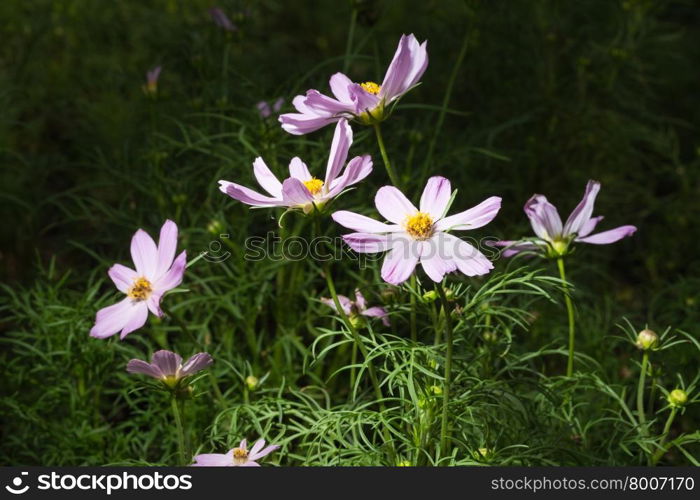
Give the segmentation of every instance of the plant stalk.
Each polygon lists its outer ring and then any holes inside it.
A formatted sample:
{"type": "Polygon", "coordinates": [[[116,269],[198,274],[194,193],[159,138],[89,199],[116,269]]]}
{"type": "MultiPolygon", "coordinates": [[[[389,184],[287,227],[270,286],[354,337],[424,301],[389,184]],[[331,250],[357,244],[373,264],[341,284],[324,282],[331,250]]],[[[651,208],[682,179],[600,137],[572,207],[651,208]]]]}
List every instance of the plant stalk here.
{"type": "Polygon", "coordinates": [[[571,299],[570,292],[566,279],[565,269],[563,257],[557,257],[557,263],[561,279],[564,282],[563,285],[564,296],[566,304],[568,317],[569,339],[567,369],[567,377],[571,377],[573,373],[575,337],[575,324],[573,303],[571,299]]]}
{"type": "Polygon", "coordinates": [[[445,366],[445,379],[443,391],[442,419],[441,426],[441,436],[440,440],[441,454],[447,455],[449,453],[448,446],[449,441],[448,422],[448,410],[450,394],[453,345],[453,338],[452,323],[446,295],[441,284],[437,282],[436,288],[440,296],[443,307],[443,311],[445,318],[446,351],[445,366]]]}

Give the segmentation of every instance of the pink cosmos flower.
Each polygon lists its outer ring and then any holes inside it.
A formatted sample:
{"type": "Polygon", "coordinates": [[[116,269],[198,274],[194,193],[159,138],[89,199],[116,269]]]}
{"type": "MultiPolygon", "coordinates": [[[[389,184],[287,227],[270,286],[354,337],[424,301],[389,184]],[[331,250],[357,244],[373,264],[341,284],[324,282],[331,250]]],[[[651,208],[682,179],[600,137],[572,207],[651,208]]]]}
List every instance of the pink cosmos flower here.
{"type": "Polygon", "coordinates": [[[229,466],[258,467],[260,466],[256,461],[261,458],[280,448],[280,445],[270,445],[265,448],[265,440],[261,439],[257,440],[249,451],[247,448],[247,443],[244,438],[237,448],[232,448],[227,454],[202,454],[195,456],[195,463],[191,466],[229,466]]]}
{"type": "Polygon", "coordinates": [[[128,362],[126,370],[130,373],[137,373],[144,374],[162,381],[162,382],[171,387],[175,386],[184,378],[194,374],[210,366],[213,362],[212,357],[207,353],[201,352],[194,355],[183,364],[182,357],[175,353],[167,350],[159,350],[153,354],[151,363],[137,359],[133,359],[128,362]]]}
{"type": "Polygon", "coordinates": [[[146,84],[143,88],[144,92],[147,94],[153,95],[157,93],[158,87],[158,82],[160,74],[162,70],[162,66],[157,66],[146,72],[146,84]]]}
{"type": "Polygon", "coordinates": [[[147,319],[149,310],[160,318],[163,314],[159,306],[163,294],[179,285],[182,280],[186,263],[186,250],[175,257],[178,233],[177,225],[172,220],[166,220],[161,229],[158,247],[146,232],[140,229],[134,234],[131,243],[131,253],[136,271],[117,263],[109,269],[108,273],[118,290],[126,294],[125,298],[116,304],[104,308],[97,312],[95,324],[90,332],[90,336],[98,338],[106,338],[121,331],[121,340],[130,333],[144,325],[147,319]]]}
{"type": "Polygon", "coordinates": [[[270,117],[273,113],[277,113],[281,108],[284,102],[284,98],[278,98],[273,102],[271,107],[269,102],[265,101],[261,101],[256,104],[257,109],[261,118],[265,119],[270,117]]]}
{"type": "Polygon", "coordinates": [[[501,197],[492,196],[469,210],[446,217],[452,195],[450,181],[440,175],[428,179],[417,208],[394,186],[381,187],[374,198],[377,211],[391,224],[384,223],[365,216],[347,211],[337,211],[331,216],[340,225],[359,232],[344,235],[344,240],[354,250],[361,253],[374,253],[388,251],[380,273],[384,280],[395,285],[404,282],[412,273],[419,262],[426,273],[433,281],[440,282],[446,273],[457,271],[469,276],[486,274],[493,268],[493,264],[473,246],[447,232],[454,230],[469,230],[484,226],[496,216],[501,206],[501,197]]]}
{"type": "Polygon", "coordinates": [[[342,73],[336,73],[330,79],[330,87],[335,98],[329,97],[313,89],[307,91],[306,95],[296,96],[292,102],[298,113],[283,114],[279,118],[283,129],[294,135],[303,135],[317,130],[342,118],[355,119],[364,124],[372,124],[382,121],[388,116],[385,112],[386,106],[396,101],[419,82],[428,65],[427,42],[419,43],[415,36],[411,34],[402,36],[395,54],[387,70],[381,86],[374,82],[355,83],[342,73]]]}
{"type": "Polygon", "coordinates": [[[217,7],[213,7],[208,10],[214,24],[227,31],[236,31],[236,27],[221,8],[217,7]]]}
{"type": "Polygon", "coordinates": [[[602,220],[603,216],[592,217],[595,200],[600,188],[600,182],[589,180],[582,200],[570,215],[565,224],[563,224],[556,208],[547,199],[544,195],[536,194],[531,197],[525,205],[524,210],[530,221],[537,238],[517,241],[499,241],[492,244],[496,246],[506,247],[503,253],[504,257],[509,257],[524,251],[540,251],[551,257],[558,257],[566,254],[571,243],[576,242],[595,244],[610,244],[632,235],[637,228],[631,225],[625,225],[606,231],[591,235],[598,223],[602,220]]]}
{"type": "Polygon", "coordinates": [[[336,126],[324,181],[312,176],[307,167],[298,157],[293,158],[289,165],[290,177],[281,183],[259,156],[253,164],[254,174],[258,182],[270,196],[263,195],[241,185],[223,180],[219,180],[220,190],[234,199],[255,207],[282,207],[303,209],[304,213],[309,213],[315,207],[320,210],[324,204],[341,193],[344,189],[359,182],[372,172],[372,163],[370,155],[356,156],[344,167],[353,138],[352,130],[346,120],[340,120],[336,126]]]}
{"type": "MultiPolygon", "coordinates": [[[[358,315],[368,317],[376,317],[381,318],[382,322],[385,326],[391,326],[386,309],[378,306],[367,307],[366,301],[359,289],[355,289],[355,301],[350,300],[347,296],[338,295],[338,300],[344,312],[351,320],[356,319],[358,315]]],[[[321,298],[322,303],[336,310],[335,302],[330,298],[321,298]]]]}

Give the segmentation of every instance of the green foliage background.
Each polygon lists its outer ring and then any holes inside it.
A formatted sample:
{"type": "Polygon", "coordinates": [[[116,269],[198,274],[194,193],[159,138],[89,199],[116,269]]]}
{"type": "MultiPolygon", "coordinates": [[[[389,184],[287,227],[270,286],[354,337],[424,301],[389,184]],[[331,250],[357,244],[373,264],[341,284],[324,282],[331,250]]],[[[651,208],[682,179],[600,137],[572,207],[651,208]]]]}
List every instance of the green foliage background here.
{"type": "MultiPolygon", "coordinates": [[[[453,210],[465,209],[493,194],[504,197],[502,213],[479,234],[513,239],[531,233],[521,207],[533,192],[545,193],[565,216],[579,201],[588,178],[603,182],[595,213],[606,215],[605,228],[632,223],[640,229],[633,237],[611,246],[578,248],[567,264],[578,311],[579,374],[574,382],[562,380],[565,317],[550,263],[499,261],[493,281],[458,279],[457,303],[467,311],[458,338],[461,373],[453,417],[458,450],[449,464],[483,463],[473,450],[490,448],[490,463],[538,465],[644,464],[640,442],[608,388],[629,402],[637,381],[639,354],[616,324],[684,332],[696,340],[700,316],[700,261],[698,251],[700,208],[700,8],[693,0],[487,1],[220,1],[238,29],[229,33],[210,22],[208,1],[97,2],[90,0],[40,0],[0,2],[0,209],[1,332],[0,463],[60,465],[172,463],[176,448],[167,399],[124,371],[125,362],[166,346],[188,356],[204,346],[217,360],[212,370],[223,395],[218,399],[205,378],[199,380],[186,419],[193,450],[224,452],[241,438],[262,436],[285,445],[269,462],[287,465],[388,464],[400,458],[431,464],[430,454],[411,449],[415,422],[432,421],[430,387],[439,377],[440,350],[432,346],[432,305],[419,309],[420,347],[407,343],[407,292],[380,285],[375,268],[339,270],[336,279],[340,294],[360,286],[373,303],[385,303],[395,312],[392,331],[371,335],[396,412],[375,412],[366,383],[357,385],[358,398],[352,403],[347,372],[352,350],[346,344],[330,349],[343,330],[316,299],[328,293],[315,263],[244,262],[240,257],[246,237],[278,230],[273,210],[251,210],[218,192],[216,181],[222,178],[253,186],[251,163],[260,154],[279,175],[297,154],[319,172],[324,166],[332,129],[296,138],[257,114],[255,103],[284,96],[286,112],[293,96],[313,87],[326,92],[328,76],[347,65],[351,79],[380,81],[402,32],[429,40],[430,65],[420,86],[409,94],[383,128],[390,155],[410,194],[416,198],[429,175],[445,175],[460,192],[453,210]],[[167,298],[172,310],[188,324],[197,342],[183,335],[173,321],[153,319],[123,342],[88,338],[95,312],[116,298],[105,272],[113,262],[128,262],[128,241],[138,226],[154,235],[166,217],[181,227],[181,245],[193,257],[226,232],[233,257],[218,265],[200,261],[187,272],[184,284],[191,292],[167,298]],[[540,285],[542,290],[499,302],[477,296],[501,278],[512,291],[540,285]],[[163,65],[157,99],[142,91],[145,71],[163,65]],[[392,457],[378,431],[389,424],[402,457],[392,457]],[[252,373],[266,381],[250,395],[242,380],[252,373]],[[352,11],[358,13],[352,46],[346,47],[352,11]],[[497,331],[496,346],[482,340],[484,331],[497,331]],[[502,311],[506,319],[496,326],[485,321],[502,311]],[[315,363],[311,346],[325,355],[315,363]]],[[[352,153],[372,153],[376,168],[368,180],[337,203],[371,215],[373,192],[387,181],[371,130],[356,127],[352,153]]],[[[680,374],[688,382],[698,375],[698,350],[689,343],[656,355],[657,382],[671,390],[680,374]]],[[[697,433],[698,410],[692,406],[676,422],[672,434],[697,433]]],[[[699,448],[694,444],[666,455],[662,464],[693,464],[699,448]]],[[[431,450],[430,431],[418,448],[431,450]]],[[[328,224],[325,233],[338,236],[341,228],[328,224]]],[[[655,410],[664,406],[657,392],[655,410]]]]}

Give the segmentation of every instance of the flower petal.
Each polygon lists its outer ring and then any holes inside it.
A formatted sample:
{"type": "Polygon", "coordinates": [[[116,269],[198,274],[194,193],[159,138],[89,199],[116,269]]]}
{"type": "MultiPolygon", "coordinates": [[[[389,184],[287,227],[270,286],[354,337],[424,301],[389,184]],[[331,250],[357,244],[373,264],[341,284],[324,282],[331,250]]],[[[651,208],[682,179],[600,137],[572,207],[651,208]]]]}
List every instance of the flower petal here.
{"type": "Polygon", "coordinates": [[[347,159],[349,149],[353,141],[353,134],[352,129],[346,119],[340,119],[337,124],[334,132],[334,136],[332,141],[325,179],[325,184],[328,188],[334,180],[338,177],[347,159]]]}
{"type": "Polygon", "coordinates": [[[359,288],[355,288],[355,304],[356,308],[360,311],[364,311],[366,308],[366,300],[364,296],[361,292],[359,288]]]}
{"type": "Polygon", "coordinates": [[[147,304],[143,301],[133,303],[131,314],[127,322],[121,331],[120,338],[122,340],[130,333],[142,327],[146,323],[148,316],[148,309],[147,304]]]}
{"type": "MultiPolygon", "coordinates": [[[[352,303],[348,297],[342,295],[338,295],[338,300],[343,310],[346,315],[350,315],[352,311],[352,303]]],[[[321,302],[326,305],[330,307],[337,312],[337,308],[336,308],[334,300],[331,298],[321,298],[321,302]]]]}
{"type": "Polygon", "coordinates": [[[471,209],[458,213],[440,220],[436,224],[436,229],[440,231],[459,230],[468,230],[482,227],[493,220],[501,208],[501,198],[497,196],[492,196],[471,209]]]}
{"type": "Polygon", "coordinates": [[[158,261],[158,253],[156,245],[151,236],[143,230],[139,229],[132,238],[131,243],[131,251],[132,259],[135,265],[137,273],[141,276],[143,276],[149,280],[154,280],[158,261]]]}
{"type": "Polygon", "coordinates": [[[115,264],[109,269],[108,274],[114,283],[118,290],[124,293],[127,293],[129,289],[133,286],[134,282],[138,277],[138,273],[135,271],[127,267],[120,264],[115,264]]]}
{"type": "Polygon", "coordinates": [[[195,463],[191,466],[233,466],[233,450],[231,450],[225,454],[201,454],[194,457],[195,463]]]}
{"type": "Polygon", "coordinates": [[[581,238],[577,238],[575,241],[593,244],[610,244],[616,242],[625,237],[630,236],[636,232],[637,228],[631,225],[625,225],[610,230],[581,238]]]}
{"type": "Polygon", "coordinates": [[[115,334],[124,328],[131,318],[135,311],[134,302],[128,297],[117,303],[99,310],[96,315],[96,322],[90,332],[90,336],[98,338],[106,338],[115,334]]]}
{"type": "Polygon", "coordinates": [[[289,113],[285,114],[281,114],[278,119],[283,129],[288,133],[295,135],[302,135],[310,133],[320,129],[339,120],[341,117],[329,116],[322,116],[311,114],[289,113]]]}
{"type": "Polygon", "coordinates": [[[377,191],[375,198],[375,205],[380,214],[387,220],[396,224],[403,224],[408,216],[415,214],[419,210],[407,199],[403,193],[393,186],[384,186],[377,191]]]}
{"type": "Polygon", "coordinates": [[[589,180],[586,187],[584,195],[581,201],[572,212],[566,222],[563,229],[563,235],[568,236],[574,234],[578,234],[591,217],[594,207],[595,200],[600,188],[600,182],[589,180]]]}
{"type": "Polygon", "coordinates": [[[304,184],[299,179],[293,178],[288,178],[283,182],[282,195],[285,205],[290,206],[305,206],[312,202],[314,198],[304,184]]]}
{"type": "Polygon", "coordinates": [[[183,377],[186,376],[192,375],[210,366],[213,362],[213,358],[207,353],[202,352],[194,355],[187,360],[182,366],[180,373],[183,377]]]}
{"type": "Polygon", "coordinates": [[[248,205],[262,207],[283,205],[282,199],[273,198],[262,195],[246,187],[224,180],[219,180],[219,190],[231,197],[248,205]]]}
{"type": "Polygon", "coordinates": [[[360,313],[364,316],[381,318],[382,322],[385,326],[390,326],[390,321],[386,309],[378,306],[374,306],[366,309],[360,313]]]}
{"type": "Polygon", "coordinates": [[[440,176],[434,176],[429,179],[424,189],[420,200],[419,207],[420,211],[429,214],[434,222],[440,219],[444,216],[452,193],[450,181],[444,177],[440,176]]]}
{"type": "MultiPolygon", "coordinates": [[[[255,451],[251,450],[248,457],[249,463],[254,462],[254,461],[266,456],[280,448],[280,445],[270,445],[259,451],[255,451]]],[[[264,445],[264,440],[263,443],[264,445]]],[[[254,464],[257,465],[259,464],[254,464]]]]}
{"type": "Polygon", "coordinates": [[[369,155],[364,155],[362,156],[354,157],[347,165],[341,176],[332,181],[329,187],[328,196],[330,198],[335,196],[341,192],[347,187],[355,184],[359,182],[369,175],[372,171],[373,163],[369,155]]]}
{"type": "Polygon", "coordinates": [[[144,374],[152,377],[158,379],[162,378],[163,374],[160,368],[145,361],[137,359],[131,359],[127,364],[126,371],[133,374],[137,373],[140,374],[144,374]]]}
{"type": "Polygon", "coordinates": [[[182,363],[182,357],[176,353],[166,350],[159,350],[153,354],[151,362],[154,366],[158,367],[165,376],[175,376],[180,368],[182,363]]]}
{"type": "Polygon", "coordinates": [[[595,217],[591,217],[581,228],[578,233],[578,237],[583,237],[587,236],[594,230],[597,225],[604,217],[602,216],[597,216],[595,217]]]}
{"type": "Polygon", "coordinates": [[[153,294],[158,296],[158,298],[165,292],[179,286],[182,281],[186,265],[186,251],[182,251],[177,257],[168,271],[153,284],[153,294]]]}
{"type": "Polygon", "coordinates": [[[442,247],[444,258],[452,260],[459,271],[468,276],[474,276],[487,274],[494,267],[491,261],[478,250],[470,244],[448,233],[440,233],[442,240],[442,247]]]}
{"type": "Polygon", "coordinates": [[[386,72],[380,90],[380,95],[388,100],[405,92],[404,83],[411,72],[411,53],[409,45],[410,41],[408,36],[402,35],[396,51],[386,72]]]}
{"type": "Polygon", "coordinates": [[[542,195],[537,194],[532,196],[525,205],[524,210],[530,221],[535,234],[539,237],[547,241],[552,241],[562,235],[562,223],[556,208],[542,195]]]}
{"type": "Polygon", "coordinates": [[[332,92],[338,101],[348,104],[352,103],[352,98],[348,88],[354,83],[343,73],[338,72],[331,76],[330,81],[330,87],[332,92]]]}
{"type": "Polygon", "coordinates": [[[385,233],[399,231],[403,230],[402,226],[386,224],[366,216],[348,211],[336,211],[331,216],[335,222],[349,229],[365,233],[385,233]]]}
{"type": "Polygon", "coordinates": [[[413,272],[417,264],[420,255],[419,250],[419,246],[416,242],[405,240],[394,241],[392,249],[387,254],[382,265],[381,274],[382,279],[391,284],[397,285],[402,283],[408,279],[413,272]]]}
{"type": "Polygon", "coordinates": [[[177,247],[178,231],[178,226],[170,219],[166,220],[161,229],[159,239],[157,253],[158,260],[156,270],[153,279],[156,280],[159,278],[172,266],[177,247]]]}
{"type": "Polygon", "coordinates": [[[522,252],[539,250],[541,247],[535,243],[528,241],[487,241],[486,244],[490,246],[503,247],[507,247],[500,253],[503,257],[507,258],[522,252]]]}
{"type": "Polygon", "coordinates": [[[262,188],[269,193],[272,197],[277,199],[281,198],[282,185],[278,179],[272,172],[261,157],[257,157],[253,164],[253,171],[257,181],[262,188]]]}
{"type": "MultiPolygon", "coordinates": [[[[290,177],[295,178],[303,182],[311,180],[312,176],[308,169],[307,165],[298,157],[291,158],[289,165],[289,169],[290,177]]],[[[282,188],[280,184],[280,193],[282,188]]]]}
{"type": "Polygon", "coordinates": [[[441,247],[442,233],[438,233],[436,236],[425,241],[421,242],[421,251],[420,262],[422,267],[426,274],[434,281],[440,283],[443,279],[445,274],[453,272],[457,269],[455,262],[446,256],[441,247]]]}
{"type": "Polygon", "coordinates": [[[351,233],[343,236],[343,240],[351,247],[351,249],[359,253],[376,253],[385,251],[391,247],[391,241],[390,236],[359,232],[356,233],[351,233]]]}

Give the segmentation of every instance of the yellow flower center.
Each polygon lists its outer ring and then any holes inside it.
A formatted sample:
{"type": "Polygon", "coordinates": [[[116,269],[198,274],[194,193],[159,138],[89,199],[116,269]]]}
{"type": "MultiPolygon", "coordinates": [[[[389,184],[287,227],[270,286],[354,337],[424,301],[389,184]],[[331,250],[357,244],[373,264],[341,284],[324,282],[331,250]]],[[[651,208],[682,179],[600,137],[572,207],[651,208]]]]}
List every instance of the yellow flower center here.
{"type": "Polygon", "coordinates": [[[304,181],[303,183],[312,195],[318,194],[321,190],[324,184],[324,182],[314,177],[308,181],[304,181]]]}
{"type": "Polygon", "coordinates": [[[409,235],[418,240],[423,240],[427,239],[432,235],[433,229],[433,221],[431,216],[423,212],[418,212],[413,215],[407,217],[405,224],[405,228],[409,235]]]}
{"type": "Polygon", "coordinates": [[[368,82],[361,83],[360,86],[367,92],[371,94],[376,95],[380,92],[381,86],[376,83],[371,81],[366,81],[368,82]]]}
{"type": "Polygon", "coordinates": [[[246,463],[248,458],[248,450],[244,448],[234,448],[233,453],[233,460],[234,464],[240,465],[246,463]]]}
{"type": "Polygon", "coordinates": [[[150,295],[152,291],[152,285],[145,277],[141,277],[134,281],[134,284],[127,293],[127,296],[137,301],[142,301],[147,299],[150,295]]]}

